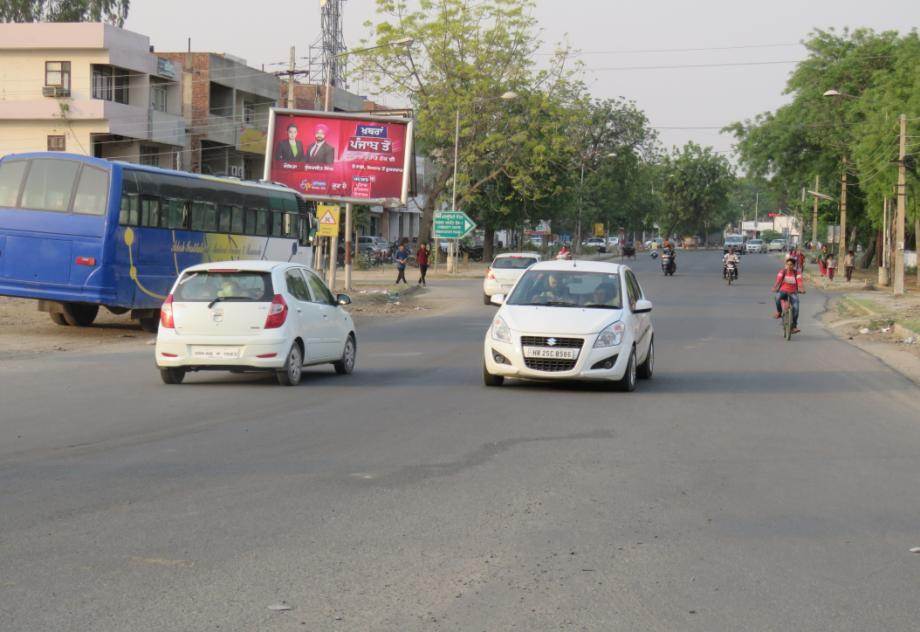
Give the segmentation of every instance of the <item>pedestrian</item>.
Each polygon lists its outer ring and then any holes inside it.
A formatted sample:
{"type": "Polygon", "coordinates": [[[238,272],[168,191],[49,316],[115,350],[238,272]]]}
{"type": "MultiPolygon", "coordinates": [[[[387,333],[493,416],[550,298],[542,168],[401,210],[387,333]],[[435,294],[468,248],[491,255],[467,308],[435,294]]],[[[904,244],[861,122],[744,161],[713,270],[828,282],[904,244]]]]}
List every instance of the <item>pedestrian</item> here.
{"type": "Polygon", "coordinates": [[[805,272],[804,270],[806,259],[804,252],[800,249],[796,249],[797,266],[797,270],[800,274],[805,272]]]}
{"type": "Polygon", "coordinates": [[[821,275],[826,277],[827,273],[826,260],[828,255],[826,245],[822,245],[817,256],[817,261],[821,275]]]}
{"type": "Polygon", "coordinates": [[[855,256],[853,250],[849,250],[846,255],[844,261],[844,265],[846,280],[848,283],[851,281],[852,277],[855,267],[855,256]]]}
{"type": "Polygon", "coordinates": [[[429,266],[428,251],[427,245],[424,243],[420,243],[416,255],[416,259],[419,266],[420,274],[418,284],[420,285],[427,286],[426,277],[427,271],[429,266]]]}
{"type": "Polygon", "coordinates": [[[398,271],[398,276],[395,282],[397,286],[401,280],[403,283],[408,285],[405,275],[406,263],[410,255],[405,245],[406,244],[400,244],[394,258],[398,271]]]}
{"type": "Polygon", "coordinates": [[[833,281],[837,265],[836,257],[833,253],[829,253],[826,258],[825,262],[826,268],[826,273],[829,280],[833,281]]]}

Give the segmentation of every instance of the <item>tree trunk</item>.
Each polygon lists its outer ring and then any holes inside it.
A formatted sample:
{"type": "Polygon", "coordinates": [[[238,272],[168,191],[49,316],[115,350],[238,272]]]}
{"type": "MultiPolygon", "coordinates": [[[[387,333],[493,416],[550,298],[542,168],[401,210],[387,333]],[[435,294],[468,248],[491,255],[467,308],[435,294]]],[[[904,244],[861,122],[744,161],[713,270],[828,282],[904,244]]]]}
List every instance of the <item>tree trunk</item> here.
{"type": "Polygon", "coordinates": [[[443,168],[431,184],[430,188],[424,191],[425,199],[425,203],[422,209],[422,215],[420,219],[419,234],[419,243],[431,243],[431,239],[432,225],[434,210],[438,203],[438,199],[444,191],[451,174],[450,170],[443,168]]]}
{"type": "Polygon", "coordinates": [[[483,257],[483,262],[491,262],[494,255],[494,247],[493,249],[495,233],[494,228],[487,226],[484,230],[483,257]]]}
{"type": "Polygon", "coordinates": [[[915,244],[914,248],[916,255],[916,262],[917,288],[920,289],[920,213],[915,220],[915,227],[914,238],[915,244]]]}
{"type": "MultiPolygon", "coordinates": [[[[859,263],[862,270],[863,269],[869,269],[876,257],[876,254],[881,252],[881,232],[879,232],[876,240],[870,241],[859,263]]],[[[881,267],[881,259],[879,265],[876,267],[881,267]]]]}

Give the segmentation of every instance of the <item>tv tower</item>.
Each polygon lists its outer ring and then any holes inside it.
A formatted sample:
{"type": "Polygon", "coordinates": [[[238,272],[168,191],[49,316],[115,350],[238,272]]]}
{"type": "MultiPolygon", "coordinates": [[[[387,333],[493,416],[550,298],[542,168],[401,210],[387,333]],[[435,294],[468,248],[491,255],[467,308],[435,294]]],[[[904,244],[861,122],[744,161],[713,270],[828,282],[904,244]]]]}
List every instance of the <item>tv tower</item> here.
{"type": "Polygon", "coordinates": [[[321,34],[310,48],[310,54],[311,60],[318,58],[320,72],[312,75],[324,81],[329,81],[331,85],[346,88],[345,73],[347,65],[346,58],[340,54],[347,50],[344,40],[343,29],[343,12],[345,0],[320,0],[321,16],[321,34]]]}

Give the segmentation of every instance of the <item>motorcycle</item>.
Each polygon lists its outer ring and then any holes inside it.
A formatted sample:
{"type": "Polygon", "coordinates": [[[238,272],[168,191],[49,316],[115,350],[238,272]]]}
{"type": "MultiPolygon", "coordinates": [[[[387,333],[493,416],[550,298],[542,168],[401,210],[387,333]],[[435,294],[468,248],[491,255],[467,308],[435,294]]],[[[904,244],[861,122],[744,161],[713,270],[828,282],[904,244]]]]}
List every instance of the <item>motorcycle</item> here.
{"type": "Polygon", "coordinates": [[[737,267],[736,263],[733,261],[728,261],[725,265],[725,269],[723,275],[726,280],[728,285],[731,285],[738,278],[737,267]]]}
{"type": "Polygon", "coordinates": [[[657,259],[658,257],[658,251],[656,250],[652,250],[650,253],[650,257],[654,259],[657,259]]]}
{"type": "Polygon", "coordinates": [[[676,263],[674,255],[670,253],[662,253],[661,258],[661,264],[662,270],[665,276],[672,276],[676,271],[676,263]]]}

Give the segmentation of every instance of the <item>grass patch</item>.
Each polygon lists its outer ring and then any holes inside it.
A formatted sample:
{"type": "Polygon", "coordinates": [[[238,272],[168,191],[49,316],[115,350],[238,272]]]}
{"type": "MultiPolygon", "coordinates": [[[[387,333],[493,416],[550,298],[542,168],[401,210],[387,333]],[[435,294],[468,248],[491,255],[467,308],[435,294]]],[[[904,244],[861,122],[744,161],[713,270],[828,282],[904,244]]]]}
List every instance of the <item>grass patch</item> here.
{"type": "Polygon", "coordinates": [[[898,322],[899,324],[915,333],[920,334],[920,318],[914,318],[912,319],[906,319],[898,322]]]}

